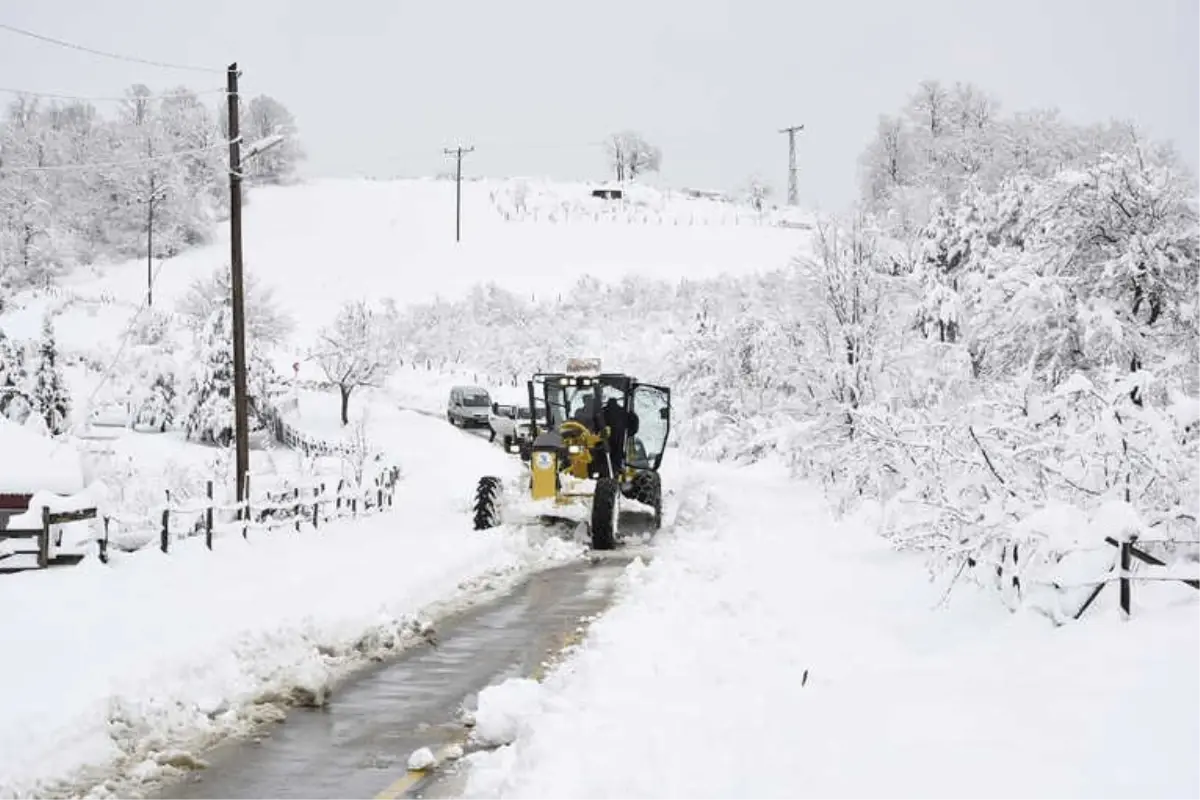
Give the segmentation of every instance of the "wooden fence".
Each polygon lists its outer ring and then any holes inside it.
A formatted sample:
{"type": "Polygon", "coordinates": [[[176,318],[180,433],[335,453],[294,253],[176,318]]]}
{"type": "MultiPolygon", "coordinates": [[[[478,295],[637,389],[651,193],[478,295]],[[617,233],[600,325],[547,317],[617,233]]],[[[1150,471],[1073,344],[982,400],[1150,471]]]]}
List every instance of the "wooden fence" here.
{"type": "Polygon", "coordinates": [[[206,483],[206,499],[200,503],[173,505],[169,502],[156,512],[157,525],[143,518],[123,519],[117,515],[100,515],[94,507],[55,512],[43,507],[41,528],[0,530],[0,542],[33,542],[33,547],[17,548],[11,546],[0,552],[0,574],[47,568],[53,564],[76,564],[84,557],[79,553],[51,557],[51,526],[95,519],[101,520],[102,532],[96,539],[100,560],[108,564],[111,549],[132,552],[144,549],[155,541],[162,553],[169,553],[175,541],[203,536],[210,551],[217,535],[232,532],[248,539],[251,531],[271,531],[290,526],[299,531],[306,526],[315,529],[333,520],[358,516],[392,507],[400,469],[391,466],[378,474],[370,483],[352,485],[342,478],[335,485],[319,480],[264,491],[257,500],[251,497],[239,503],[219,503],[214,500],[214,484],[211,480],[206,483]],[[10,563],[14,556],[35,555],[36,565],[10,563]],[[111,537],[115,527],[125,528],[115,540],[111,537]],[[232,521],[221,521],[218,516],[231,514],[232,521]]]}
{"type": "Polygon", "coordinates": [[[212,550],[218,534],[234,533],[248,539],[251,531],[271,531],[290,526],[298,531],[305,527],[315,529],[333,520],[379,511],[392,507],[400,469],[389,466],[370,483],[356,486],[341,478],[335,486],[320,480],[265,491],[257,501],[252,496],[240,503],[218,503],[213,498],[213,481],[206,483],[206,499],[197,503],[173,505],[169,502],[161,508],[157,525],[151,529],[142,524],[135,527],[115,516],[102,516],[103,532],[98,541],[100,561],[108,563],[111,548],[133,553],[155,542],[163,553],[171,552],[173,542],[204,536],[206,549],[212,550]],[[114,524],[126,528],[114,543],[112,536],[114,524]],[[232,521],[223,522],[217,518],[218,514],[234,514],[232,521]]]}
{"type": "MultiPolygon", "coordinates": [[[[48,508],[42,507],[42,525],[35,529],[0,529],[0,541],[33,542],[34,548],[11,549],[6,553],[0,555],[0,573],[8,573],[27,570],[28,566],[6,566],[5,562],[15,556],[36,554],[36,568],[41,569],[48,567],[54,559],[50,557],[51,530],[52,526],[93,519],[97,516],[96,508],[92,508],[62,512],[51,512],[48,508]]],[[[79,559],[65,558],[61,561],[73,563],[79,559]]]]}
{"type": "Polygon", "coordinates": [[[1141,539],[1135,535],[1119,539],[1105,537],[1105,543],[1118,549],[1113,567],[1107,575],[1080,585],[1094,585],[1094,588],[1075,615],[1078,620],[1094,602],[1106,585],[1115,581],[1118,585],[1120,613],[1125,620],[1131,618],[1132,586],[1134,581],[1178,581],[1200,591],[1200,570],[1183,575],[1166,572],[1153,572],[1146,574],[1136,574],[1132,572],[1134,560],[1153,567],[1168,567],[1166,563],[1140,548],[1137,544],[1197,544],[1195,542],[1155,539],[1141,539]]]}
{"type": "Polygon", "coordinates": [[[356,449],[352,444],[344,442],[329,442],[304,433],[283,419],[283,414],[296,408],[295,400],[282,403],[277,407],[269,406],[262,411],[263,421],[269,426],[276,441],[288,447],[303,453],[307,457],[322,455],[351,456],[358,454],[356,449]]]}

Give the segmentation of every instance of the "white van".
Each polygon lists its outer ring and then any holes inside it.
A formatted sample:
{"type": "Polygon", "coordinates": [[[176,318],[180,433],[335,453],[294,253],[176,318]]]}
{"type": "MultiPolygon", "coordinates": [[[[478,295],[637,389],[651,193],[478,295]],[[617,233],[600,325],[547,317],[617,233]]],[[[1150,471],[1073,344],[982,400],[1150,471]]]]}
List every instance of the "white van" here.
{"type": "MultiPolygon", "coordinates": [[[[489,441],[500,439],[503,447],[507,450],[512,443],[532,442],[532,423],[527,396],[514,392],[501,395],[493,402],[489,419],[491,434],[489,441]]],[[[536,398],[538,416],[537,423],[540,429],[545,430],[547,426],[547,414],[545,405],[541,398],[536,398]]]]}
{"type": "Polygon", "coordinates": [[[447,410],[447,416],[449,423],[463,427],[487,427],[491,402],[490,397],[486,389],[476,386],[456,386],[451,389],[447,410]]]}

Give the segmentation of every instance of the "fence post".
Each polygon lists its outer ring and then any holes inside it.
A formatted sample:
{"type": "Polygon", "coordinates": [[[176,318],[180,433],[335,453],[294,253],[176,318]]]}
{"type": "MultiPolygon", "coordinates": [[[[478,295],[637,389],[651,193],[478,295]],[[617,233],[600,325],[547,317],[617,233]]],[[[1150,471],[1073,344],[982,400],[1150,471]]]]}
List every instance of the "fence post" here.
{"type": "Polygon", "coordinates": [[[336,512],[336,516],[340,516],[340,512],[342,507],[343,496],[342,496],[345,483],[345,478],[339,480],[339,483],[337,487],[336,506],[335,504],[336,512]]]}
{"type": "Polygon", "coordinates": [[[160,543],[161,552],[165,553],[169,553],[169,540],[170,536],[169,521],[169,516],[170,512],[169,508],[164,508],[162,514],[162,521],[160,543]]]}
{"type": "Polygon", "coordinates": [[[1131,537],[1121,539],[1120,549],[1119,599],[1122,620],[1127,620],[1131,619],[1131,584],[1130,577],[1132,544],[1131,537]]]}
{"type": "Polygon", "coordinates": [[[49,536],[50,522],[50,512],[48,506],[42,506],[42,527],[38,536],[38,543],[37,564],[39,568],[48,568],[50,535],[49,536]]]}
{"type": "Polygon", "coordinates": [[[246,475],[240,480],[244,480],[246,487],[242,493],[242,497],[246,498],[246,505],[239,510],[241,517],[241,535],[242,539],[250,539],[250,520],[251,516],[250,503],[250,473],[247,471],[246,475]]]}
{"type": "Polygon", "coordinates": [[[205,513],[205,536],[206,546],[211,552],[213,545],[213,518],[214,514],[213,509],[214,485],[211,479],[206,482],[206,493],[208,504],[205,513]]]}
{"type": "Polygon", "coordinates": [[[101,562],[105,564],[109,563],[108,551],[110,516],[103,516],[103,527],[104,531],[103,536],[99,543],[99,557],[101,562]]]}
{"type": "Polygon", "coordinates": [[[300,531],[301,523],[300,487],[295,487],[294,492],[294,507],[293,511],[295,520],[295,528],[298,533],[300,531]]]}
{"type": "Polygon", "coordinates": [[[325,484],[321,483],[318,489],[314,489],[314,497],[312,523],[315,530],[319,527],[319,506],[321,498],[325,492],[325,484]]]}

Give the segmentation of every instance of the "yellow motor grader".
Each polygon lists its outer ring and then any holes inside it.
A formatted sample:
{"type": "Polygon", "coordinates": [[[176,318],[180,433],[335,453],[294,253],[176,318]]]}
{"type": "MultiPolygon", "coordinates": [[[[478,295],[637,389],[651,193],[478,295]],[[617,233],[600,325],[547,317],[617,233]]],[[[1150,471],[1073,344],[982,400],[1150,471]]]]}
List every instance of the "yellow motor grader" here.
{"type": "Polygon", "coordinates": [[[536,373],[528,383],[528,401],[531,412],[540,406],[546,409],[545,428],[539,429],[540,418],[533,414],[534,426],[529,442],[510,447],[528,467],[511,487],[507,498],[503,482],[493,475],[479,479],[474,500],[474,529],[481,530],[507,523],[568,521],[587,525],[593,550],[613,550],[619,537],[622,511],[639,511],[648,518],[650,530],[657,530],[662,523],[663,495],[659,470],[670,431],[670,389],[643,383],[626,374],[600,372],[598,361],[573,361],[562,373],[536,373]]]}

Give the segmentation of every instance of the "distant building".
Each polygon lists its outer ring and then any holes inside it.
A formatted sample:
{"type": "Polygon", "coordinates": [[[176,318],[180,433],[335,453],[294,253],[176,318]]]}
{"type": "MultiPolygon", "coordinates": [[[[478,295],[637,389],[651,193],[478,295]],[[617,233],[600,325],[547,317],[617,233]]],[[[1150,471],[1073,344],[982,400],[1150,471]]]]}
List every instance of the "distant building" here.
{"type": "Polygon", "coordinates": [[[682,190],[688,196],[697,199],[704,199],[724,202],[728,202],[730,199],[727,193],[716,190],[710,190],[694,188],[686,188],[682,190]]]}
{"type": "Polygon", "coordinates": [[[593,187],[591,191],[592,197],[607,200],[622,200],[624,195],[623,189],[620,185],[612,184],[604,184],[604,185],[593,187]]]}

